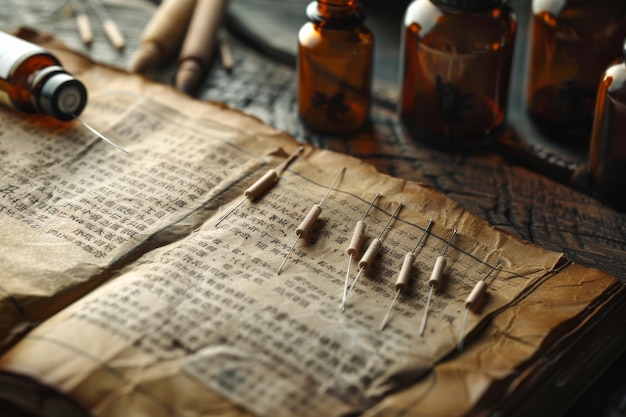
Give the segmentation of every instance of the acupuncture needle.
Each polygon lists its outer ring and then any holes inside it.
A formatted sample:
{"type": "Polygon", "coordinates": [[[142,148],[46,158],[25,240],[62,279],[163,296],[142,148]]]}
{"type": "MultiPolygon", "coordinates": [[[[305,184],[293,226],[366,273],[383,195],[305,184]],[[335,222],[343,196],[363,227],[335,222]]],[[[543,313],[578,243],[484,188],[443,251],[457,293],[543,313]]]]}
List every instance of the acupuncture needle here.
{"type": "Polygon", "coordinates": [[[361,246],[365,236],[365,231],[366,227],[365,220],[373,206],[380,196],[380,193],[377,193],[366,210],[361,220],[356,223],[350,243],[346,253],[350,256],[349,257],[342,298],[342,303],[344,302],[347,293],[352,262],[354,254],[357,254],[361,246]]]}
{"type": "Polygon", "coordinates": [[[428,313],[434,290],[440,285],[444,270],[446,266],[446,260],[445,256],[448,249],[451,243],[457,232],[457,229],[454,229],[452,235],[448,241],[442,254],[439,256],[437,258],[429,279],[428,282],[430,289],[419,332],[420,336],[423,336],[425,330],[427,319],[428,313]]]}
{"type": "Polygon", "coordinates": [[[261,195],[263,194],[276,183],[288,165],[300,155],[304,151],[304,147],[301,146],[290,155],[280,164],[275,168],[269,170],[246,190],[244,192],[244,197],[219,219],[215,225],[215,228],[219,226],[223,220],[233,213],[247,200],[253,201],[261,195]]]}
{"type": "Polygon", "coordinates": [[[80,119],[76,114],[72,114],[73,117],[77,120],[87,129],[92,133],[105,142],[110,145],[125,153],[128,153],[128,151],[119,145],[113,142],[87,123],[80,119]]]}
{"type": "Polygon", "coordinates": [[[116,48],[120,50],[125,47],[125,41],[124,37],[115,22],[110,16],[101,2],[101,0],[88,0],[89,5],[91,6],[99,20],[100,20],[103,27],[106,35],[110,41],[116,48]]]}
{"type": "Polygon", "coordinates": [[[371,242],[366,251],[359,261],[359,270],[355,278],[349,288],[343,301],[340,306],[341,312],[345,311],[345,307],[348,299],[355,287],[360,277],[371,265],[382,247],[383,238],[390,226],[392,222],[397,216],[404,203],[400,202],[393,213],[390,217],[387,223],[377,238],[376,238],[371,242]]]}
{"type": "Polygon", "coordinates": [[[91,45],[93,38],[93,33],[89,19],[85,10],[84,5],[80,1],[76,0],[71,0],[70,3],[74,11],[76,22],[77,27],[81,40],[87,45],[91,45]]]}
{"type": "Polygon", "coordinates": [[[234,60],[232,52],[228,42],[224,34],[224,31],[220,31],[218,38],[218,49],[222,66],[227,72],[232,72],[234,65],[234,60]]]}
{"type": "Polygon", "coordinates": [[[486,281],[493,272],[497,269],[501,262],[497,262],[485,277],[477,282],[468,296],[465,301],[465,311],[463,320],[461,330],[458,346],[458,351],[462,351],[463,349],[464,340],[469,317],[469,313],[477,304],[481,300],[485,293],[487,288],[487,283],[486,281]]]}
{"type": "Polygon", "coordinates": [[[332,185],[328,189],[322,200],[318,204],[314,204],[307,215],[296,229],[296,238],[282,262],[277,271],[277,275],[280,275],[282,269],[301,237],[310,233],[310,232],[322,211],[322,207],[324,203],[341,178],[347,167],[343,167],[336,177],[332,185]]]}
{"type": "Polygon", "coordinates": [[[433,219],[429,219],[428,225],[421,236],[414,248],[409,252],[405,256],[395,284],[396,292],[394,297],[388,308],[379,328],[382,331],[385,327],[391,312],[398,298],[401,291],[405,292],[408,290],[410,277],[416,257],[415,254],[424,239],[429,233],[433,223],[433,219]]]}

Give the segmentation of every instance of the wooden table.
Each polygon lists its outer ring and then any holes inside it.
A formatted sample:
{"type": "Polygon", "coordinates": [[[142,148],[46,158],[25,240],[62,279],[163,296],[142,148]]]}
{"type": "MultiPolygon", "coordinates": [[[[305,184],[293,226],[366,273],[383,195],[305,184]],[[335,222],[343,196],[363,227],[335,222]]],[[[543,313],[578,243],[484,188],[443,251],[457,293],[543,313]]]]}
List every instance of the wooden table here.
{"type": "MultiPolygon", "coordinates": [[[[297,119],[294,61],[296,32],[305,21],[305,0],[231,0],[228,22],[228,36],[235,58],[235,69],[229,74],[216,62],[198,97],[204,99],[220,101],[254,115],[271,125],[286,131],[301,141],[361,158],[388,174],[427,184],[440,190],[476,215],[511,234],[551,250],[564,252],[573,262],[607,271],[626,283],[626,214],[621,214],[567,185],[575,168],[585,161],[586,155],[579,150],[567,149],[540,136],[527,121],[523,106],[523,92],[529,0],[514,0],[510,2],[518,14],[519,27],[510,103],[509,125],[502,144],[493,150],[473,153],[451,153],[427,148],[404,135],[399,125],[395,108],[397,97],[397,62],[401,18],[406,2],[371,2],[367,4],[368,22],[376,37],[375,96],[371,128],[349,137],[332,137],[306,131],[297,119]]],[[[107,7],[127,38],[128,47],[119,53],[107,41],[92,13],[96,39],[89,49],[81,44],[64,0],[0,0],[0,29],[10,31],[21,25],[30,25],[53,34],[97,60],[124,67],[136,47],[141,30],[156,6],[148,0],[107,0],[107,7]]],[[[626,359],[625,355],[568,413],[568,417],[602,415],[610,395],[626,398],[616,387],[625,384],[626,359]]],[[[165,82],[171,80],[171,66],[152,76],[165,82]]]]}

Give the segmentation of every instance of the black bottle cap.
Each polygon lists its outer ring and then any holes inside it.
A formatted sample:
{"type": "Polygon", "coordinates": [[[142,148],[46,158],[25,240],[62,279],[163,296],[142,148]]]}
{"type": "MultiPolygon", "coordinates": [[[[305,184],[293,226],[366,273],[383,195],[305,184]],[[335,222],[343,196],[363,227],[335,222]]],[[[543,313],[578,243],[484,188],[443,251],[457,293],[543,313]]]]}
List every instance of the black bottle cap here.
{"type": "Polygon", "coordinates": [[[462,11],[473,12],[482,12],[504,4],[507,0],[430,0],[435,4],[462,11]]]}
{"type": "Polygon", "coordinates": [[[64,72],[58,72],[53,74],[45,80],[41,88],[39,99],[38,101],[41,112],[54,117],[60,120],[71,120],[77,117],[83,110],[87,102],[87,93],[86,89],[82,83],[70,75],[64,72]]]}

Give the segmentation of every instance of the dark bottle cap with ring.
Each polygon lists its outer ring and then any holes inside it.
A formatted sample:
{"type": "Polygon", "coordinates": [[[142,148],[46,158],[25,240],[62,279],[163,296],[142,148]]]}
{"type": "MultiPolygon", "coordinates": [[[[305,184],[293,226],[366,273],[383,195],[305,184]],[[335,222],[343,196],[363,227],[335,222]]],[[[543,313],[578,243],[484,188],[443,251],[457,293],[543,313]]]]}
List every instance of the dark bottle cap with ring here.
{"type": "Polygon", "coordinates": [[[435,4],[449,8],[456,9],[461,11],[474,12],[483,12],[503,4],[507,1],[505,0],[430,0],[435,4]]]}
{"type": "Polygon", "coordinates": [[[65,121],[74,119],[82,112],[87,102],[87,92],[85,86],[75,78],[64,71],[58,71],[53,73],[43,81],[37,103],[40,110],[43,113],[65,121]]]}

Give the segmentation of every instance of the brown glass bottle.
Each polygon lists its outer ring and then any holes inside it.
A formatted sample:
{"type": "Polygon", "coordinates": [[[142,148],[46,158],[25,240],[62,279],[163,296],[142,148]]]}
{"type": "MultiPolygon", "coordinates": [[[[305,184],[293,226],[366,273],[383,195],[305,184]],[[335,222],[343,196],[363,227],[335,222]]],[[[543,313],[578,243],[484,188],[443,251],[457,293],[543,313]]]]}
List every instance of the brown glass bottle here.
{"type": "Polygon", "coordinates": [[[600,77],[605,68],[618,57],[622,41],[626,35],[626,0],[534,0],[531,33],[530,63],[528,79],[527,105],[530,118],[549,138],[575,147],[588,146],[593,119],[596,93],[600,77]]]}
{"type": "Polygon", "coordinates": [[[624,57],[607,68],[601,77],[597,95],[588,164],[589,184],[592,194],[602,201],[621,210],[626,212],[626,63],[626,39],[623,48],[624,57]]]}
{"type": "Polygon", "coordinates": [[[298,36],[298,109],[299,115],[304,124],[313,130],[325,133],[338,134],[350,133],[358,130],[364,126],[368,120],[370,107],[373,52],[373,35],[363,23],[365,15],[356,0],[319,0],[309,4],[307,11],[308,22],[300,30],[298,36]]]}
{"type": "Polygon", "coordinates": [[[401,57],[401,118],[408,133],[417,140],[436,146],[451,148],[468,148],[491,144],[505,123],[510,72],[517,24],[511,9],[500,0],[417,0],[409,5],[404,15],[401,57]]]}
{"type": "Polygon", "coordinates": [[[36,45],[0,31],[0,103],[21,111],[42,113],[60,120],[70,120],[76,118],[83,110],[87,101],[87,93],[83,84],[65,71],[57,59],[46,50],[36,45]]]}

